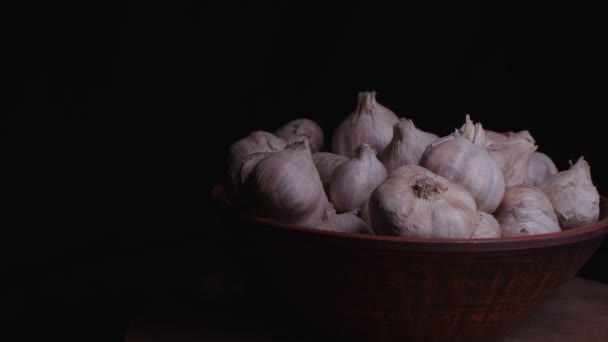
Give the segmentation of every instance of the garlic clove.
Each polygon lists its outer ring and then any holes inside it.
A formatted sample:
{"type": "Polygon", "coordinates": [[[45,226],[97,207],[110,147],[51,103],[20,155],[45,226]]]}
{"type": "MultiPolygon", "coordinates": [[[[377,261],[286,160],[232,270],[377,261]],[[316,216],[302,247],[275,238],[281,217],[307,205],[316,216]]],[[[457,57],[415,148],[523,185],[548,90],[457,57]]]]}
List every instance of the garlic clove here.
{"type": "Polygon", "coordinates": [[[242,208],[248,207],[251,193],[246,187],[250,174],[259,162],[268,156],[271,152],[260,152],[249,155],[234,162],[230,166],[228,172],[228,176],[226,180],[226,194],[231,203],[237,207],[242,208]]]}
{"type": "Polygon", "coordinates": [[[376,152],[370,145],[363,143],[357,150],[355,158],[346,161],[335,169],[330,179],[329,190],[330,198],[338,212],[343,212],[350,211],[361,208],[365,204],[373,190],[386,179],[387,173],[381,162],[377,159],[376,152]]]}
{"type": "Polygon", "coordinates": [[[319,125],[315,121],[305,118],[300,118],[289,122],[279,128],[275,133],[276,136],[283,139],[288,143],[292,143],[301,140],[302,137],[306,137],[310,144],[311,153],[319,152],[322,148],[324,143],[324,138],[323,131],[319,125]]]}
{"type": "Polygon", "coordinates": [[[516,185],[518,186],[509,187],[505,193],[504,199],[494,215],[501,227],[501,236],[507,237],[542,234],[560,231],[560,227],[550,200],[541,190],[535,187],[527,185],[516,185]]]}
{"type": "Polygon", "coordinates": [[[312,155],[314,164],[318,171],[325,190],[329,193],[329,187],[331,176],[335,169],[340,165],[349,160],[350,159],[345,156],[328,152],[317,152],[312,155]]]}
{"type": "Polygon", "coordinates": [[[320,223],[322,215],[328,204],[328,200],[323,189],[321,181],[304,142],[299,142],[289,145],[282,151],[271,153],[258,163],[250,174],[247,186],[252,193],[252,208],[256,216],[275,220],[286,223],[314,227],[320,223]]]}
{"type": "Polygon", "coordinates": [[[562,229],[570,229],[596,222],[599,218],[599,194],[596,188],[593,184],[590,172],[590,166],[581,156],[576,163],[567,170],[557,173],[546,180],[538,186],[548,197],[552,204],[562,229]]]}
{"type": "Polygon", "coordinates": [[[475,201],[469,192],[461,186],[451,183],[446,179],[420,166],[414,165],[405,165],[394,170],[383,183],[374,190],[369,200],[369,213],[372,223],[372,229],[379,235],[387,235],[413,237],[458,238],[471,238],[474,232],[477,218],[475,201]]]}
{"type": "Polygon", "coordinates": [[[319,229],[340,232],[363,234],[374,235],[374,233],[369,226],[352,212],[337,214],[333,206],[330,201],[330,204],[323,215],[321,223],[318,226],[319,229]]]}
{"type": "Polygon", "coordinates": [[[528,171],[528,179],[530,185],[537,186],[550,177],[558,173],[557,168],[551,158],[545,154],[537,151],[533,153],[531,158],[529,162],[528,171]]]}
{"type": "Polygon", "coordinates": [[[393,136],[390,143],[379,156],[388,173],[400,166],[409,164],[418,165],[421,157],[427,146],[440,138],[437,135],[419,130],[414,124],[412,120],[401,118],[400,121],[393,126],[393,136]]]}
{"type": "Polygon", "coordinates": [[[257,130],[252,132],[247,136],[237,141],[230,146],[229,153],[229,165],[249,155],[260,152],[277,152],[282,150],[286,147],[287,143],[282,139],[269,132],[257,130]]]}
{"type": "Polygon", "coordinates": [[[501,238],[501,229],[500,225],[496,219],[491,215],[485,212],[477,210],[477,219],[474,233],[472,238],[501,238]]]}
{"type": "Polygon", "coordinates": [[[339,154],[344,155],[350,158],[355,157],[356,149],[363,143],[367,143],[380,154],[390,142],[392,138],[393,130],[393,126],[400,121],[398,116],[390,110],[376,101],[376,92],[359,92],[358,99],[357,109],[343,120],[336,129],[332,137],[332,152],[339,154]]]}
{"type": "Polygon", "coordinates": [[[464,129],[460,132],[456,132],[432,143],[427,147],[420,160],[420,165],[452,182],[460,185],[467,189],[474,198],[478,209],[491,214],[499,206],[505,191],[505,181],[504,176],[498,164],[490,155],[483,146],[484,140],[484,130],[480,123],[474,124],[467,118],[464,129]]]}

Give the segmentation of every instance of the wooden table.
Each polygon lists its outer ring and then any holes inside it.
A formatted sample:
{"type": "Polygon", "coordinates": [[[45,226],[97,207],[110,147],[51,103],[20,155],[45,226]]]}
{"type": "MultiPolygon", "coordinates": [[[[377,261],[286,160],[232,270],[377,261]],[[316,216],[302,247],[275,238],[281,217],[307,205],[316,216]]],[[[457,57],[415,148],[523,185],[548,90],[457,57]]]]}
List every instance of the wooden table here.
{"type": "MultiPolygon", "coordinates": [[[[141,315],[132,322],[126,337],[126,342],[183,342],[206,341],[284,341],[288,342],[318,340],[314,335],[306,337],[296,336],[293,331],[286,331],[279,326],[250,315],[232,315],[216,307],[200,311],[182,307],[176,303],[172,305],[161,307],[141,315]]],[[[563,341],[608,342],[608,285],[581,278],[575,278],[562,286],[555,295],[544,304],[540,310],[503,341],[508,342],[549,341],[563,341]]]]}

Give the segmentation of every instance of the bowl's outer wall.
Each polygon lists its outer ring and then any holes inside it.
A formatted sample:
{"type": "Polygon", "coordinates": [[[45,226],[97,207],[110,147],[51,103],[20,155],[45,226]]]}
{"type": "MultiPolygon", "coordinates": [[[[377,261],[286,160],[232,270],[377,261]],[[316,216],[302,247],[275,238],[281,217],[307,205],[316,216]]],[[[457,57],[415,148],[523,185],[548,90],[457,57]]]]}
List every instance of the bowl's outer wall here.
{"type": "Polygon", "coordinates": [[[277,228],[259,221],[240,218],[228,209],[225,216],[227,227],[234,233],[235,251],[250,275],[249,280],[269,304],[308,320],[324,331],[351,340],[374,341],[418,340],[439,341],[488,341],[508,332],[512,327],[527,317],[566,280],[572,278],[602,243],[606,234],[600,234],[566,243],[510,250],[491,250],[471,252],[444,251],[440,246],[434,249],[396,248],[390,243],[385,250],[379,243],[365,249],[365,242],[349,243],[340,237],[319,235],[304,231],[277,228]]]}

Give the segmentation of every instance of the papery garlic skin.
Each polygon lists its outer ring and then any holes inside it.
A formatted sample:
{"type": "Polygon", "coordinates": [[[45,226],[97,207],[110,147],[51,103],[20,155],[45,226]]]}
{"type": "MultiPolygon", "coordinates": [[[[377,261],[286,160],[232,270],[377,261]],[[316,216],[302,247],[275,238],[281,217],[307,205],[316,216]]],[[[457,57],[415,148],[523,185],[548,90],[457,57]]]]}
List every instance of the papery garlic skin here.
{"type": "Polygon", "coordinates": [[[477,219],[474,233],[472,238],[501,238],[501,229],[500,225],[496,219],[491,215],[485,212],[477,210],[477,219]]]}
{"type": "Polygon", "coordinates": [[[478,123],[474,125],[468,120],[463,133],[456,132],[434,142],[427,147],[420,160],[420,165],[452,182],[460,185],[467,189],[475,199],[478,209],[491,214],[499,206],[505,191],[505,180],[502,172],[498,164],[489,154],[483,146],[484,136],[483,127],[478,123]]]}
{"type": "Polygon", "coordinates": [[[393,137],[389,144],[379,156],[379,158],[384,165],[388,173],[397,168],[403,165],[418,165],[421,157],[427,146],[440,138],[437,135],[423,131],[417,128],[411,119],[400,118],[399,122],[393,126],[393,137]]]}
{"type": "Polygon", "coordinates": [[[271,133],[264,131],[258,131],[260,130],[252,132],[248,135],[232,144],[229,149],[229,165],[249,155],[260,152],[277,152],[282,150],[287,146],[287,142],[271,133]]]}
{"type": "Polygon", "coordinates": [[[299,141],[302,137],[306,137],[310,144],[311,153],[319,152],[322,148],[324,143],[324,138],[323,131],[319,125],[315,121],[305,118],[298,118],[300,119],[293,120],[280,127],[275,133],[276,136],[283,139],[288,143],[293,143],[299,141]]]}
{"type": "Polygon", "coordinates": [[[562,229],[567,230],[593,223],[599,219],[600,210],[599,205],[600,200],[598,191],[592,182],[589,164],[581,156],[576,163],[569,169],[558,173],[539,185],[539,188],[547,195],[551,202],[555,211],[557,218],[562,229]]]}
{"type": "Polygon", "coordinates": [[[405,165],[394,170],[384,182],[373,191],[369,201],[369,213],[372,223],[372,228],[377,235],[386,235],[410,237],[439,238],[471,238],[475,230],[477,211],[474,199],[467,190],[424,168],[416,165],[405,165]]]}
{"type": "Polygon", "coordinates": [[[272,152],[260,152],[249,155],[234,162],[229,166],[228,175],[225,185],[226,194],[231,203],[238,208],[244,208],[248,207],[251,194],[247,188],[247,184],[250,174],[260,161],[267,157],[272,152]]]}
{"type": "Polygon", "coordinates": [[[322,215],[328,204],[328,200],[323,188],[319,175],[313,163],[303,141],[288,145],[283,151],[272,153],[259,162],[251,173],[248,183],[248,187],[252,192],[252,199],[251,203],[256,216],[291,224],[314,227],[320,223],[322,215]]]}
{"type": "Polygon", "coordinates": [[[507,237],[533,235],[550,233],[560,231],[560,227],[550,200],[541,190],[535,187],[527,185],[519,185],[507,188],[505,195],[501,204],[494,215],[501,227],[501,237],[507,237]]]}
{"type": "Polygon", "coordinates": [[[352,212],[337,214],[333,206],[330,201],[330,204],[323,214],[322,220],[318,227],[320,229],[339,232],[374,235],[374,233],[369,226],[352,212]]]}
{"type": "Polygon", "coordinates": [[[325,190],[329,193],[329,187],[331,176],[336,168],[345,162],[349,160],[349,158],[345,156],[329,152],[317,152],[312,155],[313,160],[314,164],[318,171],[325,190]]]}
{"type": "Polygon", "coordinates": [[[377,159],[376,152],[370,145],[363,143],[357,150],[356,156],[336,168],[332,174],[329,186],[329,192],[330,198],[338,212],[345,212],[360,209],[367,201],[372,191],[386,179],[387,173],[381,162],[377,159]]]}
{"type": "Polygon", "coordinates": [[[514,132],[506,132],[502,133],[486,130],[484,146],[499,165],[503,173],[507,187],[523,184],[530,184],[529,175],[529,164],[533,154],[538,148],[533,138],[528,131],[514,132]]]}
{"type": "Polygon", "coordinates": [[[529,162],[528,171],[528,180],[530,185],[537,186],[543,182],[550,177],[558,173],[557,167],[556,166],[549,156],[541,152],[537,151],[533,153],[529,162]]]}
{"type": "Polygon", "coordinates": [[[392,138],[393,131],[393,127],[399,120],[398,116],[390,110],[376,101],[376,92],[360,92],[358,96],[358,102],[357,109],[343,120],[338,126],[334,132],[332,138],[332,152],[346,156],[350,158],[354,157],[356,149],[363,143],[367,143],[377,151],[377,153],[381,153],[390,142],[392,138]]]}

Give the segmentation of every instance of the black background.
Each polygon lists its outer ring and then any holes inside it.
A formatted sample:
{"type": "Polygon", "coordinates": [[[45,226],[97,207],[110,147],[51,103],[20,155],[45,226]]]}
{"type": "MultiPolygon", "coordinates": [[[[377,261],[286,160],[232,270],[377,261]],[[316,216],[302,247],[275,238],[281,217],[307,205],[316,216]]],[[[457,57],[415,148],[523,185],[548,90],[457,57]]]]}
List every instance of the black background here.
{"type": "MultiPolygon", "coordinates": [[[[33,332],[102,340],[119,339],[131,317],[155,302],[190,294],[192,281],[199,275],[221,269],[224,259],[220,229],[208,198],[212,186],[222,180],[228,145],[255,129],[273,130],[290,120],[304,115],[320,123],[328,137],[342,118],[353,110],[358,90],[377,90],[378,101],[425,129],[443,136],[462,124],[466,112],[489,129],[501,131],[529,129],[542,151],[550,155],[561,170],[568,166],[568,160],[584,155],[592,167],[592,175],[600,193],[608,193],[607,165],[602,142],[605,130],[602,124],[605,70],[598,8],[581,5],[521,5],[455,1],[409,2],[399,5],[381,2],[354,2],[340,6],[302,2],[202,2],[176,1],[164,4],[126,2],[89,4],[57,3],[8,7],[3,81],[8,90],[3,106],[2,140],[5,210],[2,239],[4,296],[2,310],[24,337],[33,332]]],[[[579,273],[583,276],[608,283],[606,244],[579,273]]]]}

